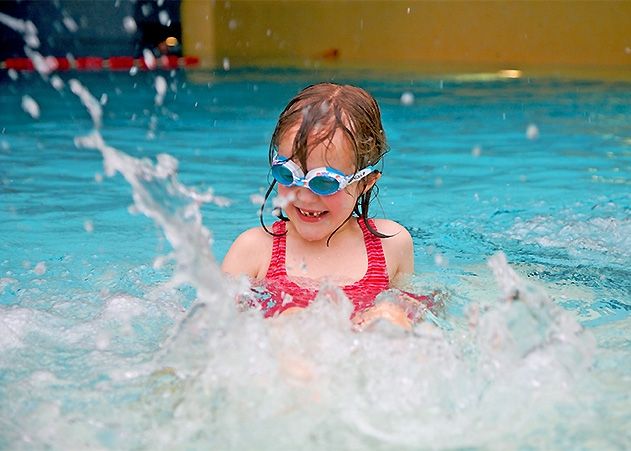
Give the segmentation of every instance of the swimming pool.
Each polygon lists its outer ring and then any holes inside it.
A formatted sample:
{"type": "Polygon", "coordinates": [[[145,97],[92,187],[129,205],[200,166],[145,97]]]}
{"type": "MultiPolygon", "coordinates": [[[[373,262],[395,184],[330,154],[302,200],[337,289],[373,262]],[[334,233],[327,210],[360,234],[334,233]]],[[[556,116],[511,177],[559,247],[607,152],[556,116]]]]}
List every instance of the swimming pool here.
{"type": "Polygon", "coordinates": [[[630,364],[631,256],[631,89],[630,83],[536,78],[507,79],[495,76],[435,77],[352,72],[244,69],[226,72],[116,73],[67,73],[51,84],[36,74],[2,75],[0,141],[0,422],[0,448],[183,449],[383,449],[507,448],[624,449],[631,444],[630,364]],[[348,305],[321,300],[303,314],[271,324],[255,313],[237,313],[230,299],[233,288],[220,278],[208,248],[219,262],[237,233],[258,223],[258,202],[267,185],[267,145],[281,107],[304,85],[325,79],[360,84],[378,99],[390,145],[374,213],[406,224],[414,238],[418,290],[440,289],[447,293],[446,313],[407,335],[384,325],[361,335],[348,330],[348,305]],[[102,107],[101,144],[93,134],[94,121],[76,93],[90,92],[102,107]],[[521,301],[501,301],[519,288],[521,301]],[[208,202],[192,203],[209,189],[208,202]],[[104,156],[113,176],[104,170],[104,156]]]}

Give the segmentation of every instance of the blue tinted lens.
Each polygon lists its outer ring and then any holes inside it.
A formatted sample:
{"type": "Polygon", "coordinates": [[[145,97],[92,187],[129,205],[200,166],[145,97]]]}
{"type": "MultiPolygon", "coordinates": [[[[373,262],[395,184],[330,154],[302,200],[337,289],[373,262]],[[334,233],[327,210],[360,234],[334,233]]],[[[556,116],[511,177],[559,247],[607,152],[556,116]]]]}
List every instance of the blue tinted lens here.
{"type": "Polygon", "coordinates": [[[277,164],[272,166],[272,176],[276,179],[278,183],[288,186],[292,185],[294,180],[292,172],[282,164],[277,164]]]}
{"type": "Polygon", "coordinates": [[[309,188],[316,193],[322,195],[329,195],[334,193],[338,191],[340,185],[338,181],[330,177],[324,176],[316,176],[309,181],[309,188]]]}

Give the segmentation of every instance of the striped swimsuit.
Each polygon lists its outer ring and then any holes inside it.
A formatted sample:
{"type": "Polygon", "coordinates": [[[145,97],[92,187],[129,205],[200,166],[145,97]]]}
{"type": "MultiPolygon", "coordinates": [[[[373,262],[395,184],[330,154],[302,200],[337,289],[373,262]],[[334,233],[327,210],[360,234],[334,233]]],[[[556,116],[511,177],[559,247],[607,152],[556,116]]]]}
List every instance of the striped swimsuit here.
{"type": "MultiPolygon", "coordinates": [[[[267,318],[273,316],[291,307],[306,307],[318,294],[317,290],[300,286],[288,278],[285,265],[286,259],[286,222],[277,220],[273,225],[274,239],[271,260],[266,276],[267,289],[272,296],[262,304],[267,318]]],[[[357,219],[362,231],[368,259],[368,267],[364,276],[358,281],[352,284],[341,287],[347,297],[353,302],[354,308],[353,314],[373,306],[375,297],[384,290],[388,289],[390,284],[381,240],[369,231],[363,219],[357,219]]],[[[370,226],[375,229],[373,221],[368,219],[370,226]]]]}

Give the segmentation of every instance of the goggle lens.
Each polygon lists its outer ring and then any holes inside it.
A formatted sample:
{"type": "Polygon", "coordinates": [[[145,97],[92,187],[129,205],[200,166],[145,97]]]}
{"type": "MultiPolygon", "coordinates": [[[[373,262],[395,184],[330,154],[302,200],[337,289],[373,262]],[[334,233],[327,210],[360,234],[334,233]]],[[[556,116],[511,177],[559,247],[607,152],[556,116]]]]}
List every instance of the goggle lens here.
{"type": "Polygon", "coordinates": [[[284,165],[278,164],[272,166],[272,174],[275,179],[281,184],[287,186],[291,186],[294,181],[294,177],[291,171],[284,165]]]}
{"type": "Polygon", "coordinates": [[[337,180],[326,176],[317,176],[309,181],[309,186],[311,190],[318,194],[323,195],[329,195],[334,193],[339,190],[340,184],[337,180]]]}

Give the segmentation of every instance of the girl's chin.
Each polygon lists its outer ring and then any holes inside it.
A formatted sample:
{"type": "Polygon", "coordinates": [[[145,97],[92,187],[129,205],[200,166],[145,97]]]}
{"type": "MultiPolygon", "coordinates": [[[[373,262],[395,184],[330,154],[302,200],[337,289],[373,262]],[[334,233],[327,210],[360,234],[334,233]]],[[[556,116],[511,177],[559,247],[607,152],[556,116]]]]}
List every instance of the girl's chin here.
{"type": "Polygon", "coordinates": [[[300,218],[295,218],[289,217],[290,221],[302,239],[306,241],[313,242],[327,239],[332,232],[327,222],[321,219],[316,221],[304,221],[300,218]]]}

